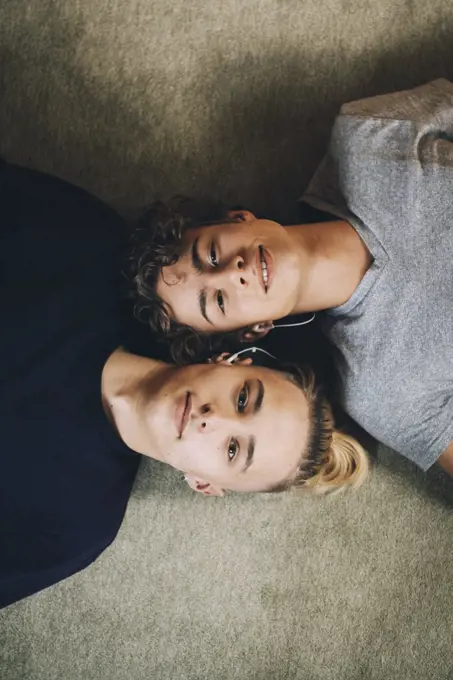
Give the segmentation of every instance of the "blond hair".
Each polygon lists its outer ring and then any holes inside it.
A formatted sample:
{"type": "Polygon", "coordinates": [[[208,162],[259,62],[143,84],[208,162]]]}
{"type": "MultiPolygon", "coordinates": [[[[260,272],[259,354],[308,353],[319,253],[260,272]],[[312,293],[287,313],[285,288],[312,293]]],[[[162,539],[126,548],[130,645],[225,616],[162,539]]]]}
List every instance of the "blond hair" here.
{"type": "Polygon", "coordinates": [[[310,409],[310,430],[308,447],[304,451],[296,474],[274,490],[283,490],[291,488],[307,489],[317,494],[322,494],[351,487],[355,488],[361,485],[367,477],[369,470],[369,459],[363,447],[351,436],[335,429],[334,417],[331,405],[315,382],[314,373],[310,370],[292,367],[287,377],[302,390],[308,401],[310,409]]]}

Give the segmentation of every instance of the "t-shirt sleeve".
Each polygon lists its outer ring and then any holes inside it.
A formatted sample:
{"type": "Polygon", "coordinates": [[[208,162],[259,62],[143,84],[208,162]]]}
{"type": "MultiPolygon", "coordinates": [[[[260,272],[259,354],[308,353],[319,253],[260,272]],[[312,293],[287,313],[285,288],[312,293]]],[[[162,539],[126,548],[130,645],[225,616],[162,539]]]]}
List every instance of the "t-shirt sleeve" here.
{"type": "Polygon", "coordinates": [[[325,210],[344,218],[347,210],[354,214],[369,209],[375,211],[377,206],[384,212],[398,208],[401,214],[412,208],[411,193],[415,184],[419,185],[420,175],[430,169],[429,175],[435,180],[432,169],[453,166],[453,84],[446,79],[440,79],[411,90],[377,96],[345,104],[336,119],[332,131],[328,150],[303,196],[302,200],[319,209],[325,210]]]}
{"type": "Polygon", "coordinates": [[[340,115],[349,115],[364,118],[373,118],[394,121],[402,120],[433,124],[437,122],[438,127],[453,130],[453,83],[445,79],[439,79],[412,89],[372,97],[344,104],[341,109],[340,115]]]}
{"type": "Polygon", "coordinates": [[[380,377],[376,370],[376,362],[370,355],[369,368],[364,370],[352,381],[346,381],[344,375],[340,383],[339,398],[346,412],[365,430],[377,440],[403,456],[425,471],[433,465],[453,440],[453,382],[444,371],[444,379],[417,379],[411,366],[411,373],[407,372],[403,375],[396,372],[386,378],[380,377]]]}
{"type": "Polygon", "coordinates": [[[379,438],[379,431],[387,431],[390,424],[386,443],[412,461],[424,471],[430,468],[453,441],[453,391],[451,387],[440,388],[425,396],[419,392],[413,399],[394,404],[393,414],[389,414],[389,420],[386,424],[382,423],[377,434],[379,438]]]}

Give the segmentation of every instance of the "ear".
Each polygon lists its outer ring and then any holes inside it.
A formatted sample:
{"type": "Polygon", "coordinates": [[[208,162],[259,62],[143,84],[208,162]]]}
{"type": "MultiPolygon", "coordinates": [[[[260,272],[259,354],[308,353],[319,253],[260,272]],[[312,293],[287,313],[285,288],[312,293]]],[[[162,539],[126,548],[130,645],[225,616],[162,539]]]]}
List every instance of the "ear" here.
{"type": "Polygon", "coordinates": [[[224,495],[224,490],[218,486],[204,480],[198,478],[192,475],[186,475],[185,479],[190,488],[195,491],[204,495],[209,496],[218,496],[220,497],[224,495]]]}
{"type": "Polygon", "coordinates": [[[257,341],[265,337],[274,327],[273,321],[267,321],[265,322],[260,322],[249,327],[239,330],[239,338],[241,342],[252,342],[257,341]]]}
{"type": "Polygon", "coordinates": [[[228,211],[228,217],[234,221],[252,222],[256,220],[256,216],[250,211],[242,209],[232,210],[228,211]]]}

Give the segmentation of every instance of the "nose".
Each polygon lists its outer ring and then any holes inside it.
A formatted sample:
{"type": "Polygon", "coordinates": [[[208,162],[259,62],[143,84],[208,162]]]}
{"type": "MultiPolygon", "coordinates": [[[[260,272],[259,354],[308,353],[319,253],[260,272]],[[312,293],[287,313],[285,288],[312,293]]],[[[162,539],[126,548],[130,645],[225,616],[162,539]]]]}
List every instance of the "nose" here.
{"type": "Polygon", "coordinates": [[[197,431],[202,434],[209,434],[215,431],[220,427],[221,421],[220,415],[214,405],[206,403],[201,406],[198,413],[194,414],[194,418],[197,431]]]}
{"type": "Polygon", "coordinates": [[[227,280],[237,289],[245,289],[249,284],[249,273],[247,270],[244,258],[240,255],[236,255],[224,269],[224,274],[227,280]]]}

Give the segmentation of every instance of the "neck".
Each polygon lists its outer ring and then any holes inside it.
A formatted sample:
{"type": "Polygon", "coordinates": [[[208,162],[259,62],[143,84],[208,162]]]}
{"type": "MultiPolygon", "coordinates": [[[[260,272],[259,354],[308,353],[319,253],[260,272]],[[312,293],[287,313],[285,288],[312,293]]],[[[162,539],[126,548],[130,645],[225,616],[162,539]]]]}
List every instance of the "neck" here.
{"type": "Polygon", "coordinates": [[[148,430],[144,432],[142,420],[139,415],[141,402],[146,398],[149,403],[158,398],[159,387],[163,384],[169,371],[175,370],[172,366],[156,360],[138,356],[119,348],[112,353],[104,366],[101,383],[102,401],[107,417],[119,436],[129,448],[139,453],[161,460],[157,450],[150,452],[149,447],[153,437],[151,422],[151,436],[148,422],[148,430]]]}
{"type": "Polygon", "coordinates": [[[305,312],[325,310],[344,304],[353,294],[372,262],[372,257],[366,246],[353,227],[347,221],[333,221],[319,223],[296,225],[287,228],[287,232],[293,242],[295,251],[299,256],[302,276],[295,306],[292,313],[297,314],[305,312]]]}

